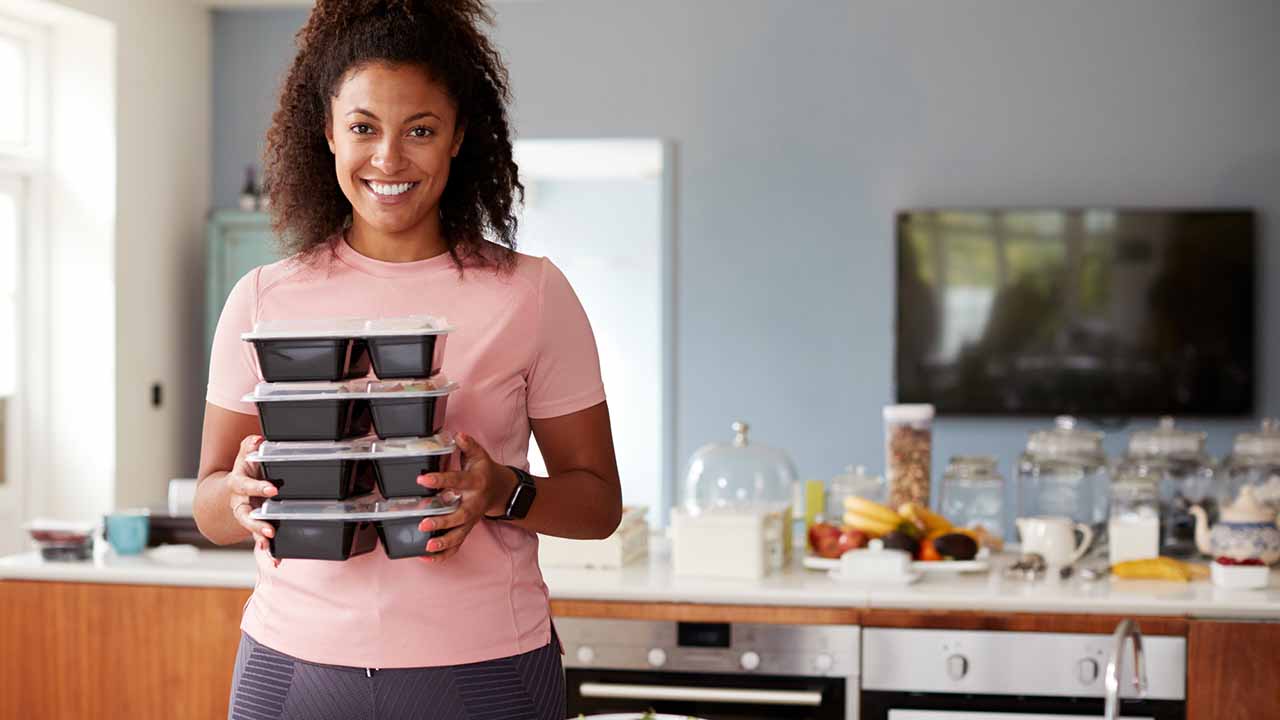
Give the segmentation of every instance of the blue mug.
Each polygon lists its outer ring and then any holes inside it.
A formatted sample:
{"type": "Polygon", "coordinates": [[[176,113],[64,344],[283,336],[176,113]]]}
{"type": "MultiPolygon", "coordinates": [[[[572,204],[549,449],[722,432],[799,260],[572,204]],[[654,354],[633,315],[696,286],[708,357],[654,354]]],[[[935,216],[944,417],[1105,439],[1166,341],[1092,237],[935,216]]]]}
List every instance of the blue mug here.
{"type": "Polygon", "coordinates": [[[149,535],[149,513],[145,510],[124,510],[109,514],[106,518],[106,535],[111,547],[120,555],[136,555],[142,553],[147,546],[149,535]]]}

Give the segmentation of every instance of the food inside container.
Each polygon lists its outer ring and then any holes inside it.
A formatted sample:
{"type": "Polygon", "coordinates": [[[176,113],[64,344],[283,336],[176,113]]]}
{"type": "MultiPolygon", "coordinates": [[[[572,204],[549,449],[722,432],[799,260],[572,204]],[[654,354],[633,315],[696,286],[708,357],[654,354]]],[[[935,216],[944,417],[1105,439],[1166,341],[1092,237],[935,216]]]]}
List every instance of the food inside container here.
{"type": "Polygon", "coordinates": [[[375,375],[381,379],[425,378],[435,376],[441,369],[448,335],[453,329],[445,319],[425,315],[366,321],[362,336],[368,345],[375,375]]]}
{"type": "Polygon", "coordinates": [[[449,395],[457,389],[458,385],[439,375],[430,379],[410,381],[371,381],[363,383],[364,393],[371,410],[374,431],[382,439],[409,437],[428,437],[440,432],[443,427],[449,395]]]}
{"type": "Polygon", "coordinates": [[[270,441],[336,441],[363,436],[369,432],[371,421],[366,395],[355,388],[365,386],[361,381],[350,381],[346,383],[259,383],[252,392],[243,397],[243,401],[256,403],[259,413],[264,437],[270,441]]]}
{"type": "Polygon", "coordinates": [[[49,561],[72,561],[87,560],[91,558],[93,546],[93,533],[95,526],[91,523],[64,521],[41,518],[30,521],[25,527],[29,536],[40,551],[42,559],[49,561]]]}
{"type": "Polygon", "coordinates": [[[340,500],[370,493],[375,485],[373,469],[369,461],[370,442],[367,438],[351,441],[299,442],[287,443],[267,441],[245,459],[262,466],[263,477],[278,489],[275,499],[284,500],[303,499],[326,500],[340,500]]]}
{"type": "Polygon", "coordinates": [[[400,438],[373,442],[369,454],[370,462],[380,494],[388,498],[414,496],[428,497],[436,494],[438,489],[425,487],[416,482],[419,475],[447,470],[456,448],[452,437],[445,432],[431,437],[419,438],[400,438]]]}
{"type": "Polygon", "coordinates": [[[339,381],[345,379],[362,377],[368,373],[370,362],[366,341],[360,336],[366,321],[354,318],[268,321],[256,323],[252,332],[242,333],[241,338],[253,345],[264,381],[271,382],[316,381],[339,381]]]}
{"type": "Polygon", "coordinates": [[[428,498],[402,498],[386,500],[373,495],[341,502],[298,500],[288,501],[268,500],[250,516],[270,523],[277,532],[270,542],[271,553],[276,558],[343,560],[372,550],[380,539],[388,557],[394,559],[429,555],[425,548],[429,539],[446,531],[422,532],[417,527],[424,517],[451,513],[458,507],[459,499],[455,493],[447,492],[428,498]]]}

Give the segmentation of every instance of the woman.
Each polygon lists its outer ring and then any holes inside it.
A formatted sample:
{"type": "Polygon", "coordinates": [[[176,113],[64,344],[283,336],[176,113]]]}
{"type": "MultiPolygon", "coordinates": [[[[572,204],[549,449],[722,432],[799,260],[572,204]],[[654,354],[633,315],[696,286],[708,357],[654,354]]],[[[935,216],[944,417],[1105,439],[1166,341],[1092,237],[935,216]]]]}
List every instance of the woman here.
{"type": "Polygon", "coordinates": [[[243,635],[235,667],[230,718],[269,718],[564,718],[563,675],[536,553],[536,533],[578,538],[604,538],[616,528],[621,514],[620,490],[596,348],[586,316],[564,276],[548,260],[515,253],[514,195],[522,192],[511,150],[506,69],[481,29],[492,20],[480,0],[319,0],[298,37],[298,48],[266,140],[274,230],[291,242],[292,257],[254,270],[239,281],[227,301],[213,343],[195,514],[202,533],[218,544],[254,537],[260,575],[242,620],[243,635]],[[351,316],[390,317],[427,313],[446,316],[457,328],[450,338],[443,371],[461,387],[450,399],[447,421],[461,448],[461,469],[419,477],[424,486],[454,490],[463,498],[457,512],[423,521],[423,530],[448,530],[428,542],[429,559],[392,561],[376,551],[341,562],[271,559],[267,548],[273,528],[248,516],[252,508],[276,492],[244,458],[261,441],[256,408],[240,399],[260,379],[250,347],[238,338],[257,321],[351,316]],[[533,479],[524,471],[531,430],[551,476],[533,479]]]}

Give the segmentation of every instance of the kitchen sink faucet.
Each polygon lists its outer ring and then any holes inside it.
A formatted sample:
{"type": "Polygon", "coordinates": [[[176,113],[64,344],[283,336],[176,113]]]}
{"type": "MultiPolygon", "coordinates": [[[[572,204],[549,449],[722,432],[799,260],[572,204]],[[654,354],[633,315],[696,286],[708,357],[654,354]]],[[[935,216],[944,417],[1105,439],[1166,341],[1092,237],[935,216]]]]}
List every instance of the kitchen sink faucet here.
{"type": "Polygon", "coordinates": [[[1147,682],[1143,657],[1141,635],[1138,625],[1132,619],[1125,619],[1118,624],[1113,634],[1114,647],[1108,660],[1105,672],[1105,720],[1118,720],[1120,701],[1120,666],[1126,639],[1132,639],[1134,658],[1134,686],[1139,698],[1145,695],[1147,688],[1147,682]]]}

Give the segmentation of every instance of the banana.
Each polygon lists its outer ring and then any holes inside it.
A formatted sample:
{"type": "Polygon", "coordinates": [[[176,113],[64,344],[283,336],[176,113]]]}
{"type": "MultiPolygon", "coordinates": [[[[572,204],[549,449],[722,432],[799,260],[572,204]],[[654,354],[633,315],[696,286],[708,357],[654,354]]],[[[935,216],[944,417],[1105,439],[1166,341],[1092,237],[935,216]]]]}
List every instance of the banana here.
{"type": "Polygon", "coordinates": [[[1120,578],[1166,580],[1182,582],[1186,582],[1192,579],[1193,574],[1186,564],[1174,559],[1166,557],[1144,559],[1127,561],[1115,564],[1111,569],[1113,574],[1120,578]]]}
{"type": "Polygon", "coordinates": [[[866,499],[854,496],[849,496],[844,499],[844,507],[847,512],[878,520],[883,523],[892,524],[895,528],[901,521],[901,517],[893,509],[866,499]]]}
{"type": "Polygon", "coordinates": [[[931,511],[919,503],[910,502],[902,504],[897,510],[901,517],[924,529],[926,535],[942,532],[950,531],[953,526],[945,517],[931,511]]]}
{"type": "Polygon", "coordinates": [[[847,511],[843,517],[843,524],[866,533],[871,536],[878,537],[885,535],[897,529],[901,521],[885,522],[878,517],[871,517],[852,511],[847,511]]]}

